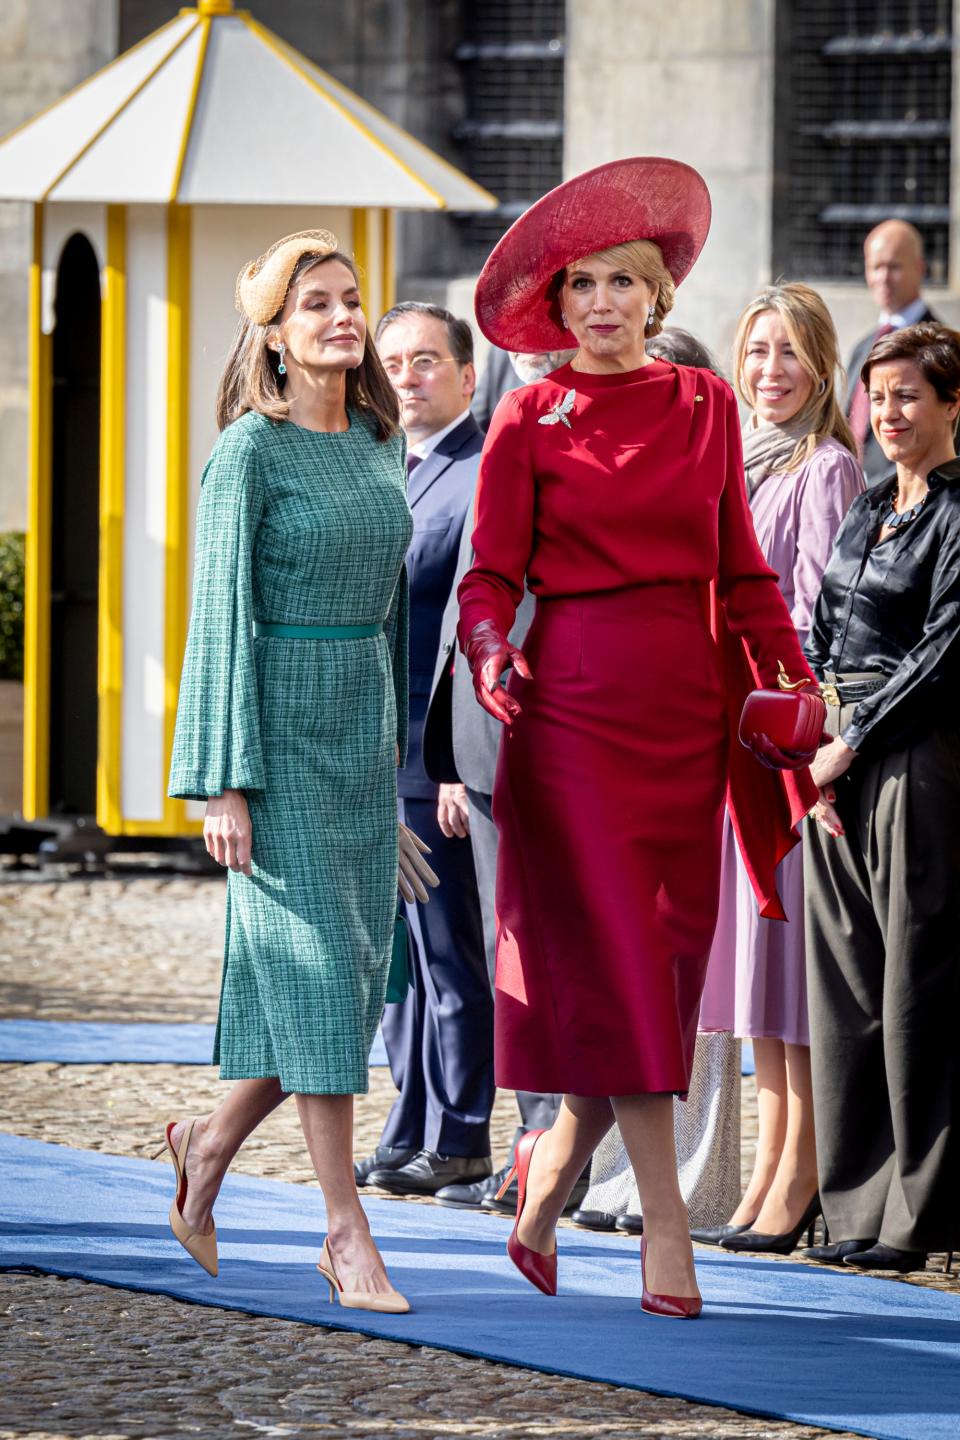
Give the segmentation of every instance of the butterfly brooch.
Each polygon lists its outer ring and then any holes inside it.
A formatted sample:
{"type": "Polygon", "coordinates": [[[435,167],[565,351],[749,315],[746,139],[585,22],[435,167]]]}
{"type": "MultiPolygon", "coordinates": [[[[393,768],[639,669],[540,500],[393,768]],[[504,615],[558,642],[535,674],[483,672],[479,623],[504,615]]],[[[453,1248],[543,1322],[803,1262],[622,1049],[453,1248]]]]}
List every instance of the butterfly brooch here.
{"type": "Polygon", "coordinates": [[[542,425],[555,425],[560,422],[567,428],[572,429],[571,422],[567,417],[572,409],[576,398],[576,393],[575,389],[569,389],[562,401],[557,402],[548,413],[538,418],[538,423],[542,425]]]}

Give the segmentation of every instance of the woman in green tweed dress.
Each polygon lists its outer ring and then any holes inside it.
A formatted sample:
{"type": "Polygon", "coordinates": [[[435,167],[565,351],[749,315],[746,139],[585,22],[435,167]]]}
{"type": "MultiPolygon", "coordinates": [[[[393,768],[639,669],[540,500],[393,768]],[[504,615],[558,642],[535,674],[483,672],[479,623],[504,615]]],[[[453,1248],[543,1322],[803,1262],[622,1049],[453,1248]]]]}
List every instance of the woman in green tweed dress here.
{"type": "MultiPolygon", "coordinates": [[[[404,559],[413,526],[407,504],[405,455],[394,393],[368,340],[353,265],[324,231],[286,237],[240,275],[237,301],[243,317],[218,398],[219,439],[205,470],[197,522],[193,610],[181,684],[169,794],[208,802],[204,830],[209,852],[229,868],[225,951],[215,1052],[222,1078],[238,1082],[213,1114],[167,1126],[179,1186],[169,1215],[174,1232],[198,1262],[217,1273],[212,1205],[233,1155],[260,1121],[293,1092],[327,1207],[328,1233],[321,1265],[344,1304],[381,1309],[408,1309],[387,1278],[357,1195],[352,1168],[352,1095],[368,1090],[368,1055],[384,1003],[398,884],[396,766],[405,751],[407,714],[407,598],[404,559]]],[[[408,831],[400,848],[417,854],[408,831]]]]}

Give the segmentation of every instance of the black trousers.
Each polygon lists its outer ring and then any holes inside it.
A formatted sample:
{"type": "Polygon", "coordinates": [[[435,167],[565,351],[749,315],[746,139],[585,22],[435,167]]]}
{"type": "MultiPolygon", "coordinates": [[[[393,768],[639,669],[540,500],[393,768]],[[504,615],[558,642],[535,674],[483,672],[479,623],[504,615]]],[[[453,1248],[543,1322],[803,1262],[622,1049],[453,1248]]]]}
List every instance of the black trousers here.
{"type": "MultiPolygon", "coordinates": [[[[483,935],[491,994],[494,986],[496,947],[496,925],[495,902],[498,835],[492,816],[492,796],[467,788],[472,846],[483,925],[483,935]]],[[[523,1130],[545,1129],[552,1127],[563,1096],[556,1094],[516,1091],[516,1097],[523,1130]]]]}
{"type": "Polygon", "coordinates": [[[832,1240],[877,1239],[896,1248],[927,1252],[960,1247],[960,1070],[957,1022],[960,993],[960,734],[939,732],[875,760],[859,759],[837,783],[837,806],[846,834],[836,841],[810,819],[804,824],[808,998],[820,1192],[832,1240]]]}
{"type": "Polygon", "coordinates": [[[426,905],[413,904],[404,908],[410,929],[412,986],[404,1002],[385,1006],[382,1028],[393,1080],[399,1091],[380,1140],[383,1145],[472,1158],[490,1155],[489,1120],[495,1094],[493,1070],[493,1003],[487,976],[480,909],[470,840],[444,837],[438,826],[436,800],[400,799],[399,817],[432,848],[429,860],[441,881],[426,905]]]}

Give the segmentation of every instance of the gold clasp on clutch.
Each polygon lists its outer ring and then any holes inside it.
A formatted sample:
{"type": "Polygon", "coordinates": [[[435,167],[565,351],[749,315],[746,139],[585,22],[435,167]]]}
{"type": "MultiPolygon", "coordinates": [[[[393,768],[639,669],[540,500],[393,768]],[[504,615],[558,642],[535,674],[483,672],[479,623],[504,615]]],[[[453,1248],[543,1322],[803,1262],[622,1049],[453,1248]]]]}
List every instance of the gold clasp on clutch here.
{"type": "Polygon", "coordinates": [[[779,688],[784,691],[794,692],[806,686],[811,682],[808,679],[804,678],[797,682],[791,682],[782,663],[778,661],[778,675],[777,680],[779,688]]]}

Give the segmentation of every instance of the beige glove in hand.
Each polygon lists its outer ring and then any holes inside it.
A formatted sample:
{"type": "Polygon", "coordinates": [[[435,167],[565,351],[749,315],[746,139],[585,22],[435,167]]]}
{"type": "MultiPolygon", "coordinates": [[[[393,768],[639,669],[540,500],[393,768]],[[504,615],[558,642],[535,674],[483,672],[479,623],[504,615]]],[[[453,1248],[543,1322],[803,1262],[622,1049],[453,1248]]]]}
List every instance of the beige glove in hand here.
{"type": "Polygon", "coordinates": [[[411,904],[416,898],[425,904],[430,896],[424,886],[424,881],[435,889],[441,881],[423,857],[431,852],[429,847],[410,829],[400,822],[399,827],[399,855],[398,888],[403,899],[411,904]]]}

